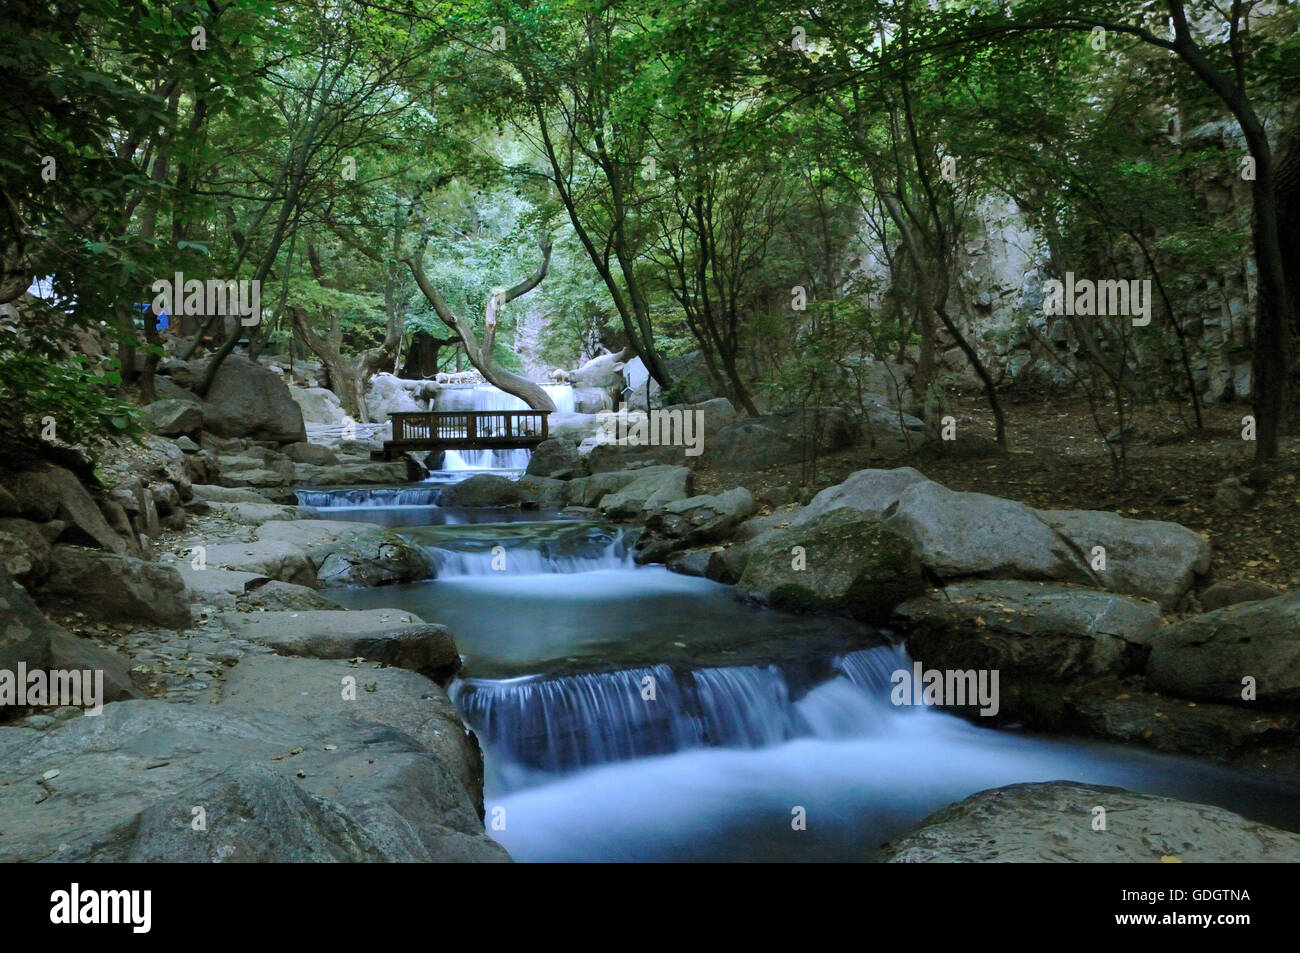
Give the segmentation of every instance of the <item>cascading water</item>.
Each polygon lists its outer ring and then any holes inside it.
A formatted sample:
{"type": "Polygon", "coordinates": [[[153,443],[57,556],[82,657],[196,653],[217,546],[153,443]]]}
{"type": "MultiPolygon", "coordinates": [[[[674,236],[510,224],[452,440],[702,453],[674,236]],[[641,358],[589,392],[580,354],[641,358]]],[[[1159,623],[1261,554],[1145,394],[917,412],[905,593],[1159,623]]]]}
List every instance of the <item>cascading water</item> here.
{"type": "Polygon", "coordinates": [[[301,489],[296,491],[298,505],[331,510],[379,507],[412,506],[435,506],[441,490],[435,487],[415,486],[411,487],[371,487],[324,489],[319,490],[301,489]]]}
{"type": "Polygon", "coordinates": [[[666,665],[560,677],[495,680],[464,679],[453,684],[450,694],[489,753],[503,765],[503,790],[515,786],[508,779],[525,777],[536,784],[536,775],[510,771],[509,767],[558,774],[594,765],[704,747],[763,748],[801,737],[833,738],[872,732],[881,720],[894,714],[887,700],[890,673],[911,664],[901,646],[879,646],[835,658],[828,672],[832,677],[794,699],[795,689],[809,679],[806,671],[788,671],[779,666],[731,666],[678,670],[666,665]],[[855,681],[835,672],[848,670],[865,677],[855,681]]]}
{"type": "MultiPolygon", "coordinates": [[[[431,408],[435,411],[505,411],[530,409],[524,401],[493,386],[484,385],[467,388],[446,387],[439,391],[431,408]]],[[[449,472],[476,471],[521,471],[527,467],[530,451],[523,449],[501,450],[449,450],[445,452],[441,470],[449,472]]],[[[573,386],[565,384],[543,384],[542,387],[555,405],[558,413],[573,413],[575,409],[573,386]]]]}
{"type": "Polygon", "coordinates": [[[1293,794],[1209,764],[1079,739],[1047,740],[969,722],[939,709],[891,704],[891,675],[911,666],[906,651],[848,620],[768,611],[738,602],[729,587],[653,567],[629,567],[615,529],[593,522],[544,520],[533,523],[409,527],[402,535],[433,553],[441,568],[435,580],[396,586],[334,590],[331,596],[352,608],[401,608],[450,626],[466,666],[450,692],[485,750],[485,808],[507,822],[491,833],[519,860],[857,860],[873,858],[879,846],[934,811],[981,790],[1019,782],[1069,779],[1220,805],[1270,824],[1299,826],[1293,794]],[[792,828],[792,811],[806,811],[807,828],[792,828]]]}

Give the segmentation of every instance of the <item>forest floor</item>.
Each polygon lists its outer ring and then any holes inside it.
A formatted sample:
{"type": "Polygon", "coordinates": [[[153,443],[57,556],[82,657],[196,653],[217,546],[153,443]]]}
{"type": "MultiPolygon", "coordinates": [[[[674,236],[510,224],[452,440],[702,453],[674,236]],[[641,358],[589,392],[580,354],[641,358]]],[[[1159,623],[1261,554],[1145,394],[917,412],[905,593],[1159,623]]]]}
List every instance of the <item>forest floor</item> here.
{"type": "MultiPolygon", "coordinates": [[[[1213,503],[1218,484],[1227,477],[1247,477],[1256,444],[1241,439],[1241,418],[1251,410],[1245,405],[1203,408],[1204,429],[1195,431],[1189,407],[1170,403],[1146,406],[1137,414],[1126,454],[1127,480],[1117,476],[1103,438],[1118,422],[1109,411],[1102,413],[1100,431],[1084,398],[1037,398],[1008,400],[1004,407],[1012,452],[1008,455],[938,456],[928,452],[883,458],[862,447],[818,459],[813,480],[799,463],[740,474],[708,469],[697,473],[696,492],[716,492],[741,483],[757,495],[767,488],[809,486],[816,491],[839,482],[856,469],[912,466],[951,489],[986,493],[1040,508],[1112,510],[1129,518],[1174,521],[1203,534],[1213,546],[1211,580],[1251,579],[1283,590],[1300,587],[1300,437],[1284,438],[1278,479],[1249,509],[1226,513],[1213,503]]],[[[994,434],[993,414],[978,398],[959,398],[948,409],[956,419],[958,436],[975,435],[992,442],[994,434]]]]}

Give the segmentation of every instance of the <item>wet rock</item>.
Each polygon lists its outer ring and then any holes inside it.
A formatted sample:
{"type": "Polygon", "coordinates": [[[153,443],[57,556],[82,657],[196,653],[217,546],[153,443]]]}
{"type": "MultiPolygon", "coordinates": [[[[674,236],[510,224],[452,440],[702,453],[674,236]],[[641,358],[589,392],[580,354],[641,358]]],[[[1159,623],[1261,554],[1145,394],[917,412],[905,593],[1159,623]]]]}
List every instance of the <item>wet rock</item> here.
{"type": "Polygon", "coordinates": [[[589,471],[586,459],[578,452],[577,447],[570,442],[557,439],[548,439],[539,444],[532,453],[526,471],[527,475],[565,480],[588,475],[589,471]]]}
{"type": "Polygon", "coordinates": [[[524,500],[526,494],[513,480],[492,474],[478,474],[458,483],[452,484],[444,489],[440,502],[441,506],[494,507],[516,506],[524,500]]]}
{"type": "Polygon", "coordinates": [[[275,521],[264,523],[255,531],[259,542],[285,544],[306,553],[314,565],[317,579],[322,586],[353,585],[377,585],[426,579],[432,576],[432,567],[424,552],[390,530],[376,525],[339,521],[310,520],[306,521],[275,521]]]}
{"type": "Polygon", "coordinates": [[[888,861],[910,863],[992,862],[1157,863],[1167,858],[1187,862],[1300,862],[1300,836],[1247,820],[1220,808],[1130,792],[1119,788],[1055,781],[1014,785],[980,792],[927,818],[919,827],[887,847],[888,861]],[[1093,830],[1094,807],[1106,809],[1106,831],[1093,830]]]}

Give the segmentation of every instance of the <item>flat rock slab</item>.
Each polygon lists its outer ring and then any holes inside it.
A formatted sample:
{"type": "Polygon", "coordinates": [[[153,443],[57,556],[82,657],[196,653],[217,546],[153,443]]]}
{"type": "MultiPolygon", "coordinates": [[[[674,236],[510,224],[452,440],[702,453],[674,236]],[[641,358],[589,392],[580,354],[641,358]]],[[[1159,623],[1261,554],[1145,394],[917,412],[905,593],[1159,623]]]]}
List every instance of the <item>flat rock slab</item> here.
{"type": "Polygon", "coordinates": [[[209,504],[211,513],[245,525],[258,526],[269,521],[309,520],[321,518],[318,511],[311,507],[290,506],[267,503],[241,502],[213,502],[209,504]]]}
{"type": "Polygon", "coordinates": [[[303,861],[358,860],[417,862],[505,860],[505,851],[486,837],[471,800],[454,774],[409,735],[383,725],[323,714],[311,717],[263,709],[130,701],[107,705],[100,716],[77,718],[49,730],[0,728],[0,815],[6,818],[5,836],[0,841],[0,861],[303,861]],[[206,831],[193,830],[194,806],[204,807],[206,831]],[[52,769],[59,774],[41,782],[52,769]]]}
{"type": "Polygon", "coordinates": [[[240,660],[227,674],[214,701],[229,709],[268,709],[307,717],[336,716],[387,725],[408,735],[437,756],[462,783],[473,804],[482,807],[482,758],[476,739],[465,728],[460,714],[441,687],[417,672],[370,663],[331,659],[310,659],[268,655],[251,655],[240,660]]]}
{"type": "Polygon", "coordinates": [[[1220,808],[1131,792],[1118,788],[1058,781],[1013,785],[981,792],[928,818],[919,827],[886,848],[890,862],[920,863],[989,862],[1159,863],[1164,859],[1210,863],[1300,862],[1300,835],[1253,822],[1220,808]],[[1093,830],[1093,808],[1106,808],[1106,831],[1093,830]]]}
{"type": "Polygon", "coordinates": [[[283,541],[273,540],[258,540],[246,543],[224,543],[205,547],[206,572],[215,568],[232,570],[295,584],[313,587],[318,583],[315,563],[302,548],[283,541]]]}
{"type": "Polygon", "coordinates": [[[341,521],[308,520],[304,521],[276,521],[264,523],[256,531],[258,542],[289,546],[306,553],[314,565],[317,579],[322,586],[353,585],[372,586],[431,578],[433,574],[432,563],[423,551],[387,528],[371,524],[341,521]]]}
{"type": "Polygon", "coordinates": [[[403,668],[449,676],[459,667],[459,655],[450,633],[444,626],[427,623],[411,613],[396,609],[336,610],[278,611],[224,614],[220,622],[240,638],[269,646],[279,654],[328,659],[363,658],[403,668]]]}

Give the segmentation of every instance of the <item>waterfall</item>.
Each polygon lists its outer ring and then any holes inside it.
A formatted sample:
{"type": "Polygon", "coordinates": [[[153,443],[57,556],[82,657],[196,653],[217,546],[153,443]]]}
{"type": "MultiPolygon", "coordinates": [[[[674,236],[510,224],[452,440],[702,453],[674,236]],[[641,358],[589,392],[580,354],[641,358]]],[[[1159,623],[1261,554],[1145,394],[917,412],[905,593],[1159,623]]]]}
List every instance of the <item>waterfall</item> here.
{"type": "Polygon", "coordinates": [[[502,547],[499,552],[454,550],[434,547],[426,550],[433,559],[438,579],[501,575],[520,576],[546,574],[567,574],[619,569],[635,569],[630,548],[621,537],[612,541],[602,550],[592,553],[553,552],[544,547],[502,547]]]}
{"type": "Polygon", "coordinates": [[[440,489],[435,487],[416,486],[412,487],[377,487],[330,489],[300,489],[295,491],[299,506],[309,506],[319,509],[347,509],[404,506],[427,506],[436,505],[440,489]]]}
{"type": "Polygon", "coordinates": [[[832,674],[794,701],[791,686],[804,680],[778,665],[711,667],[684,671],[663,665],[610,672],[500,680],[463,679],[452,683],[451,696],[490,754],[524,772],[560,773],[605,763],[705,747],[752,749],[771,747],[796,738],[839,738],[874,734],[891,718],[915,715],[916,709],[901,715],[889,702],[889,673],[911,664],[903,647],[890,645],[860,650],[832,659],[832,674]]]}
{"type": "MultiPolygon", "coordinates": [[[[432,409],[436,411],[501,411],[530,409],[524,401],[493,386],[483,385],[470,388],[444,387],[437,394],[432,409]]],[[[446,471],[485,470],[521,471],[526,468],[531,452],[524,449],[509,450],[446,450],[442,469],[446,471]]],[[[574,413],[575,400],[572,386],[567,384],[543,384],[542,387],[556,406],[558,413],[574,413]]]]}

